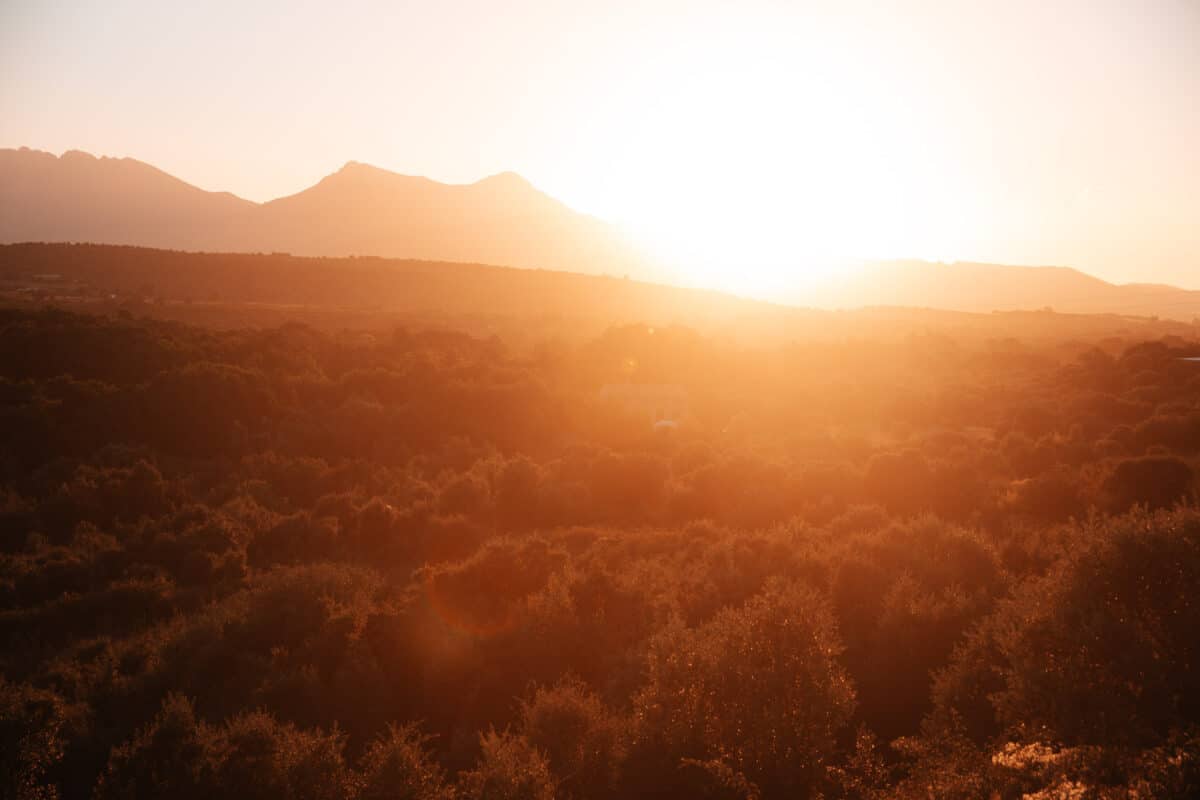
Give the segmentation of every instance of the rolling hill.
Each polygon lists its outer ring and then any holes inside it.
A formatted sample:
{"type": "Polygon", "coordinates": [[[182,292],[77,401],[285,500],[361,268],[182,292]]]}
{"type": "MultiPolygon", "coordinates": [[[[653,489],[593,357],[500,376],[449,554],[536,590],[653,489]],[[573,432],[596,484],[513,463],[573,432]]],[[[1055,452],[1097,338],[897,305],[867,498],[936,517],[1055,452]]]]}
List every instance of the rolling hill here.
{"type": "Polygon", "coordinates": [[[946,263],[905,260],[861,264],[812,293],[795,300],[819,307],[846,308],[869,306],[892,306],[945,309],[972,312],[1028,310],[1047,308],[1066,313],[1102,313],[1190,320],[1200,316],[1200,292],[1154,284],[1113,284],[1071,268],[1015,266],[964,262],[946,263]]]}
{"type": "Polygon", "coordinates": [[[711,335],[747,342],[787,342],[907,337],[949,336],[957,340],[996,340],[1019,334],[1025,340],[1058,341],[1152,338],[1169,335],[1191,340],[1200,335],[1198,325],[1113,314],[1069,314],[1032,311],[981,314],[927,309],[879,307],[840,311],[799,308],[742,298],[720,292],[597,275],[463,263],[355,257],[338,258],[259,254],[193,253],[124,246],[37,243],[0,246],[0,306],[55,307],[100,314],[128,313],[189,322],[215,328],[267,327],[300,321],[327,330],[388,330],[397,326],[457,330],[523,344],[594,337],[611,327],[635,324],[657,328],[680,325],[711,335]]]}

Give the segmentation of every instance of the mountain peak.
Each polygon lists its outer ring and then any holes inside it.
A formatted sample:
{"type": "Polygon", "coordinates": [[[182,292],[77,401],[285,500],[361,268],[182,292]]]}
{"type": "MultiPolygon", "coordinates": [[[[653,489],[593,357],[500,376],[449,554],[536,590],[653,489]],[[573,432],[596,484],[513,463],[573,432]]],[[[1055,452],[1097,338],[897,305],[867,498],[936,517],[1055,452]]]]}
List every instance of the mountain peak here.
{"type": "Polygon", "coordinates": [[[505,171],[488,176],[477,181],[475,185],[483,186],[484,185],[502,187],[532,188],[532,185],[523,177],[517,173],[512,171],[505,171]]]}
{"type": "Polygon", "coordinates": [[[383,176],[421,181],[444,186],[460,186],[489,187],[499,189],[517,189],[526,190],[534,188],[530,182],[514,171],[504,171],[490,175],[468,184],[449,183],[422,176],[407,175],[362,162],[349,160],[333,175],[352,176],[383,176]]]}
{"type": "Polygon", "coordinates": [[[428,178],[402,174],[367,163],[351,160],[345,163],[339,170],[326,176],[318,185],[323,184],[332,179],[343,181],[347,179],[352,179],[357,182],[383,183],[404,182],[437,183],[428,178]]]}
{"type": "Polygon", "coordinates": [[[333,174],[339,176],[360,176],[369,175],[392,174],[387,171],[375,166],[358,161],[350,160],[345,163],[342,167],[333,174]]]}

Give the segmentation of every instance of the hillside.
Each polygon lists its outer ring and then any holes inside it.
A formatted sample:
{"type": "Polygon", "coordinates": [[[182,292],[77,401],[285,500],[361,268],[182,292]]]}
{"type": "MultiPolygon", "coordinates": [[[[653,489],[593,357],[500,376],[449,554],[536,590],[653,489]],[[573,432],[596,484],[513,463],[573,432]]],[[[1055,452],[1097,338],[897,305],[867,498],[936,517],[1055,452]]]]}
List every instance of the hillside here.
{"type": "MultiPolygon", "coordinates": [[[[136,159],[97,158],[74,150],[60,156],[24,148],[0,151],[0,243],[41,242],[84,242],[212,252],[272,253],[343,258],[351,255],[493,265],[622,276],[666,282],[672,275],[643,256],[614,226],[575,211],[542,192],[515,173],[501,173],[467,185],[450,185],[353,162],[299,193],[259,204],[224,193],[205,192],[136,159]]],[[[1070,268],[1013,266],[959,262],[888,261],[864,263],[822,287],[778,300],[800,306],[832,309],[889,306],[976,312],[1052,309],[1070,313],[1152,316],[1187,321],[1200,317],[1200,292],[1155,284],[1115,285],[1070,268]]]]}
{"type": "Polygon", "coordinates": [[[95,245],[25,244],[0,246],[0,279],[11,292],[66,298],[201,304],[222,303],[300,309],[353,309],[396,314],[483,315],[522,318],[550,315],[566,319],[594,317],[616,322],[642,320],[699,324],[709,320],[728,320],[751,311],[778,307],[709,290],[682,288],[627,279],[548,270],[512,268],[481,264],[362,257],[318,258],[278,254],[197,253],[95,245]]]}
{"type": "Polygon", "coordinates": [[[484,263],[596,273],[649,275],[649,266],[611,225],[568,208],[513,173],[498,174],[468,185],[450,185],[353,162],[300,193],[258,205],[226,193],[205,192],[144,163],[130,159],[99,158],[74,150],[61,156],[24,148],[0,150],[0,242],[95,242],[218,252],[283,252],[312,256],[366,255],[484,263]]]}
{"type": "Polygon", "coordinates": [[[400,175],[352,161],[304,192],[265,203],[248,221],[251,226],[231,250],[285,251],[305,255],[342,256],[352,254],[489,264],[600,273],[623,274],[640,271],[633,254],[609,225],[574,211],[538,190],[515,173],[501,173],[468,185],[448,185],[425,178],[400,175]]]}
{"type": "Polygon", "coordinates": [[[126,158],[97,158],[81,151],[69,151],[58,157],[41,151],[0,149],[0,241],[78,241],[208,250],[228,238],[229,232],[255,210],[255,204],[230,194],[206,192],[142,162],[126,158]]]}
{"type": "Polygon", "coordinates": [[[813,293],[798,299],[810,304],[825,307],[895,306],[936,308],[974,312],[982,312],[1048,308],[1069,313],[1110,313],[1190,320],[1200,315],[1200,292],[1155,284],[1113,284],[1071,268],[1014,266],[966,262],[946,263],[904,260],[863,264],[813,293]]]}
{"type": "Polygon", "coordinates": [[[478,264],[371,258],[310,258],[285,255],[197,253],[98,245],[25,244],[0,246],[0,304],[40,307],[47,304],[95,313],[129,312],[219,328],[264,327],[297,320],[327,330],[436,325],[533,345],[544,340],[577,340],[598,335],[609,327],[637,323],[660,327],[678,325],[747,342],[852,339],[936,334],[971,340],[1004,339],[1019,331],[1021,340],[1059,341],[1175,337],[1196,338],[1196,324],[1112,314],[1072,314],[1025,311],[986,314],[916,308],[880,307],[834,311],[778,305],[713,291],[560,271],[521,269],[478,264]]]}

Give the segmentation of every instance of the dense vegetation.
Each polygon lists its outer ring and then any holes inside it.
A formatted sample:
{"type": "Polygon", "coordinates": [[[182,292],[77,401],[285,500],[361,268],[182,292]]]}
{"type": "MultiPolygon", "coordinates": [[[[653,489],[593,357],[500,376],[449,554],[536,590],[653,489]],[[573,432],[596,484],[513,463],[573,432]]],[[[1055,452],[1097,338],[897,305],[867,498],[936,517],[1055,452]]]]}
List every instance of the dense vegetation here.
{"type": "Polygon", "coordinates": [[[512,349],[499,339],[429,331],[323,333],[301,325],[219,332],[164,321],[0,310],[0,797],[526,798],[673,797],[1185,797],[1200,791],[1200,512],[1194,508],[1200,464],[1200,362],[1200,347],[1183,339],[1090,342],[1067,349],[1003,338],[958,340],[939,335],[738,346],[681,328],[616,327],[587,342],[512,349]],[[602,385],[627,382],[676,384],[689,393],[687,422],[665,431],[600,398],[602,385]]]}

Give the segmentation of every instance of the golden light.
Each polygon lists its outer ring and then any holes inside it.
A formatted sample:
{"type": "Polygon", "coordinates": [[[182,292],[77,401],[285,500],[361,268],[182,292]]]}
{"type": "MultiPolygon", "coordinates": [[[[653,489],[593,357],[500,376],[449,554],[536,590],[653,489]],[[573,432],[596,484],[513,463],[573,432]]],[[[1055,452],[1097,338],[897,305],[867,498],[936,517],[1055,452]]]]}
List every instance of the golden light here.
{"type": "Polygon", "coordinates": [[[689,36],[650,59],[627,65],[608,79],[618,87],[591,116],[595,123],[586,149],[609,156],[585,177],[587,189],[570,193],[580,206],[621,223],[655,258],[671,265],[677,281],[770,298],[798,291],[828,278],[845,259],[906,256],[940,258],[954,254],[979,215],[953,166],[953,153],[919,99],[907,96],[890,82],[886,63],[849,59],[814,38],[773,31],[769,19],[759,19],[754,27],[689,36]]]}

